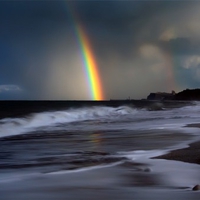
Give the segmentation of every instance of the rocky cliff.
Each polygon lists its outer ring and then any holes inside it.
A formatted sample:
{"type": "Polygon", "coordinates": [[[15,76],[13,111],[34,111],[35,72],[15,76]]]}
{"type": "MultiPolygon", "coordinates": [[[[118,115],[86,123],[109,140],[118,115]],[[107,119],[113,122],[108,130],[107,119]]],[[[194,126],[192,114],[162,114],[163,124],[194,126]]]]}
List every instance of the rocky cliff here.
{"type": "Polygon", "coordinates": [[[187,89],[185,90],[184,90],[176,94],[175,93],[174,100],[186,100],[195,101],[199,101],[200,99],[200,89],[187,89]]]}
{"type": "Polygon", "coordinates": [[[173,90],[171,93],[161,92],[154,93],[150,93],[147,97],[147,100],[173,100],[175,93],[173,90]]]}

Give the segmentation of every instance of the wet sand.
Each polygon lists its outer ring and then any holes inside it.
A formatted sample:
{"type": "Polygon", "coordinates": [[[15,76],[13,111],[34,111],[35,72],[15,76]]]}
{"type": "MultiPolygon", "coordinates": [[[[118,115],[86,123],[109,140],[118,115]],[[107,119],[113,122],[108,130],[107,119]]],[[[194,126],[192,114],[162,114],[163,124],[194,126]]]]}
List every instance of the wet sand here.
{"type": "Polygon", "coordinates": [[[0,188],[1,200],[14,199],[27,200],[25,199],[33,200],[37,199],[52,200],[60,199],[81,200],[91,200],[95,199],[100,200],[100,199],[109,200],[115,199],[120,200],[124,199],[129,200],[136,199],[140,200],[151,199],[161,199],[165,200],[174,199],[180,199],[185,200],[192,199],[194,200],[199,199],[199,193],[191,190],[188,182],[178,185],[168,184],[165,179],[165,172],[161,173],[156,171],[148,171],[144,169],[150,166],[137,163],[126,163],[126,164],[110,167],[108,167],[73,173],[49,174],[45,174],[35,175],[28,177],[18,174],[18,179],[0,183],[0,188]]]}
{"type": "MultiPolygon", "coordinates": [[[[1,177],[2,181],[0,181],[0,200],[16,199],[25,200],[27,199],[32,200],[38,199],[51,200],[63,199],[78,200],[88,200],[99,199],[110,200],[115,199],[120,200],[124,199],[129,200],[136,199],[140,200],[151,199],[159,199],[166,200],[173,199],[186,200],[191,199],[195,200],[199,199],[199,192],[193,191],[191,190],[196,184],[200,184],[200,169],[198,165],[188,164],[192,163],[200,164],[199,160],[200,158],[200,141],[191,144],[190,147],[178,150],[171,151],[169,154],[156,157],[153,157],[157,159],[145,158],[140,160],[128,160],[120,164],[111,166],[103,167],[101,165],[88,170],[82,170],[58,171],[58,173],[42,173],[33,172],[32,174],[25,170],[12,174],[8,171],[9,178],[5,175],[6,178],[1,177]],[[172,160],[184,161],[182,162],[177,162],[172,160]]],[[[178,142],[185,141],[191,138],[191,136],[185,135],[181,135],[177,133],[163,135],[157,138],[159,143],[155,143],[156,135],[148,133],[141,136],[141,134],[135,136],[134,140],[137,140],[137,146],[140,138],[144,147],[144,141],[146,141],[146,145],[150,151],[155,149],[155,145],[159,147],[158,145],[161,141],[172,145],[178,142]],[[148,142],[148,138],[153,140],[148,142]]],[[[191,124],[186,127],[199,127],[199,124],[191,124]]],[[[159,144],[163,147],[164,144],[159,144]]]]}
{"type": "MultiPolygon", "coordinates": [[[[190,163],[200,164],[200,141],[198,141],[190,144],[189,143],[189,147],[172,151],[169,153],[165,155],[158,156],[153,158],[160,159],[175,160],[190,163]]],[[[200,124],[198,123],[194,124],[189,124],[185,127],[197,128],[200,128],[200,124]]]]}
{"type": "Polygon", "coordinates": [[[200,141],[199,141],[191,144],[190,144],[188,148],[181,149],[175,150],[165,155],[159,156],[153,158],[160,159],[175,160],[190,163],[200,164],[200,141]]]}

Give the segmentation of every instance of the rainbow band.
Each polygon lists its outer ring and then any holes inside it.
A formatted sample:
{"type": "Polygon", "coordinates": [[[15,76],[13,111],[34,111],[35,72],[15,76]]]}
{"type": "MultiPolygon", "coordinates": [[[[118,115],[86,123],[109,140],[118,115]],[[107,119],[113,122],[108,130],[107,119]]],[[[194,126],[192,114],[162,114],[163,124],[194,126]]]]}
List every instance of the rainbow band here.
{"type": "Polygon", "coordinates": [[[74,29],[77,39],[78,37],[78,42],[81,50],[82,60],[83,60],[84,70],[86,71],[86,75],[88,82],[90,92],[92,100],[103,100],[104,98],[100,77],[98,70],[98,65],[97,65],[95,57],[92,51],[91,44],[90,46],[89,40],[86,33],[83,28],[80,24],[80,20],[77,19],[79,19],[72,7],[70,5],[69,0],[67,3],[67,9],[72,22],[73,22],[73,26],[75,30],[74,29]]]}
{"type": "Polygon", "coordinates": [[[92,49],[90,45],[89,41],[83,29],[80,25],[77,25],[76,27],[76,31],[78,36],[79,42],[81,49],[82,56],[87,75],[87,78],[89,82],[90,89],[91,95],[94,100],[102,100],[104,99],[103,94],[100,78],[98,70],[98,66],[95,60],[94,53],[93,55],[92,49]]]}

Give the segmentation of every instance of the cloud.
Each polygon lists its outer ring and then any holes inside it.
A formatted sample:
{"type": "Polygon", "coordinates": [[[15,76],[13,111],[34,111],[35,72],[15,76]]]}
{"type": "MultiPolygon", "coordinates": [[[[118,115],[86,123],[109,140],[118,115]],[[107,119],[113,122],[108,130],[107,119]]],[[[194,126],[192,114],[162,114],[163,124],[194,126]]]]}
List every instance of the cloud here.
{"type": "Polygon", "coordinates": [[[194,55],[196,56],[188,56],[183,59],[183,63],[182,64],[183,68],[188,69],[192,68],[196,68],[200,66],[200,56],[194,55]]]}
{"type": "Polygon", "coordinates": [[[197,52],[198,51],[200,50],[196,49],[195,50],[195,46],[192,46],[192,45],[189,38],[185,38],[179,37],[178,38],[174,38],[167,41],[159,41],[159,44],[161,48],[165,51],[167,51],[173,53],[173,55],[190,55],[197,52]]]}
{"type": "Polygon", "coordinates": [[[196,55],[192,56],[182,57],[181,61],[182,65],[181,65],[185,70],[190,71],[191,75],[191,76],[194,80],[195,81],[200,82],[200,56],[196,55]]]}
{"type": "Polygon", "coordinates": [[[139,51],[141,55],[144,59],[153,60],[155,60],[159,62],[161,59],[162,61],[162,58],[163,56],[161,51],[159,47],[155,45],[151,44],[146,44],[144,45],[143,45],[139,47],[139,51]]]}
{"type": "Polygon", "coordinates": [[[0,85],[0,93],[7,92],[21,92],[22,90],[19,86],[10,84],[11,85],[0,85]]]}
{"type": "Polygon", "coordinates": [[[21,85],[28,94],[30,99],[86,99],[90,98],[88,82],[81,58],[81,51],[74,28],[76,22],[70,18],[70,14],[67,10],[68,3],[72,6],[68,8],[78,16],[81,24],[86,32],[90,42],[92,51],[96,57],[106,98],[126,98],[130,96],[133,98],[140,98],[144,97],[151,91],[170,91],[173,89],[169,83],[173,78],[180,77],[180,79],[184,79],[181,84],[187,86],[192,80],[195,85],[200,75],[200,27],[199,23],[200,13],[200,3],[181,1],[109,1],[105,3],[104,1],[88,1],[53,2],[49,3],[45,1],[32,2],[7,2],[1,3],[0,12],[1,21],[0,26],[1,30],[0,37],[1,46],[0,51],[0,61],[1,71],[0,76],[1,84],[6,83],[14,83],[17,85],[0,85],[0,91],[2,94],[7,92],[19,92],[21,85]],[[175,74],[169,75],[170,70],[175,74]]]}

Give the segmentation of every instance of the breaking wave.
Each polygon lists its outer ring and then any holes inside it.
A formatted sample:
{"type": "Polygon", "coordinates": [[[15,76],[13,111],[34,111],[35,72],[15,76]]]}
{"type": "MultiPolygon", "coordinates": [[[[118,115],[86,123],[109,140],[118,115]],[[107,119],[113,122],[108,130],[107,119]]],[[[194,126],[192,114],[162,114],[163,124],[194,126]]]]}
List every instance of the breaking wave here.
{"type": "MultiPolygon", "coordinates": [[[[187,124],[191,122],[193,123],[199,119],[200,104],[196,104],[192,106],[187,106],[178,108],[157,110],[150,110],[147,108],[137,109],[133,107],[128,106],[112,107],[100,106],[92,107],[76,108],[59,111],[52,111],[36,113],[33,113],[21,118],[5,118],[0,120],[0,137],[3,137],[21,134],[28,133],[36,131],[41,131],[48,130],[46,131],[63,130],[74,130],[74,126],[75,127],[82,124],[83,129],[87,131],[90,128],[95,128],[95,126],[99,126],[103,123],[105,124],[101,127],[105,129],[110,124],[110,128],[117,126],[119,126],[115,128],[131,129],[135,128],[144,128],[167,127],[174,127],[175,125],[179,126],[181,124],[187,124]],[[99,122],[92,126],[90,125],[94,122],[99,122]]],[[[96,128],[101,129],[100,127],[96,128]]]]}
{"type": "Polygon", "coordinates": [[[22,118],[7,118],[0,120],[0,137],[8,136],[12,135],[16,135],[20,133],[30,132],[34,130],[35,129],[39,128],[41,129],[48,126],[55,126],[60,124],[64,124],[68,123],[85,121],[92,120],[99,120],[107,118],[108,119],[112,117],[113,118],[119,118],[120,116],[127,115],[134,115],[138,112],[136,109],[126,106],[122,106],[117,108],[107,107],[98,107],[82,108],[72,109],[60,111],[44,112],[38,113],[34,113],[22,118]]]}

